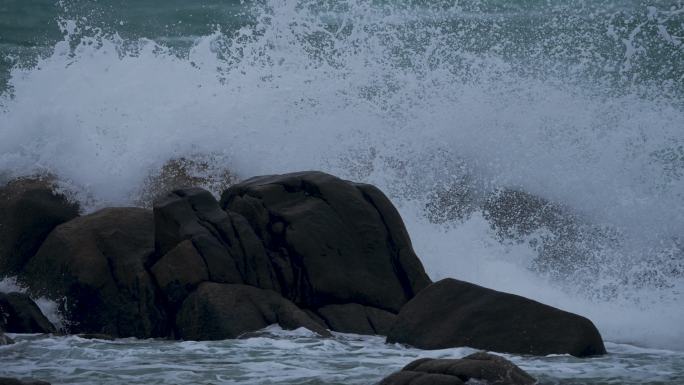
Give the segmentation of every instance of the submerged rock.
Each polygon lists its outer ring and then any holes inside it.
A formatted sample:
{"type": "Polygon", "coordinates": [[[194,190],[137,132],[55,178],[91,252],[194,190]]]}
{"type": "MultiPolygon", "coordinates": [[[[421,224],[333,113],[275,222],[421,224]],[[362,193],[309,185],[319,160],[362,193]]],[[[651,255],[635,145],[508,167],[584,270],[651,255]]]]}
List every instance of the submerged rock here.
{"type": "Polygon", "coordinates": [[[400,371],[393,374],[381,381],[379,385],[460,385],[468,383],[473,383],[485,385],[530,385],[535,384],[536,380],[524,371],[509,361],[499,356],[482,352],[472,354],[461,359],[436,359],[426,358],[413,361],[400,371]]]}
{"type": "Polygon", "coordinates": [[[592,322],[585,318],[523,297],[497,291],[454,279],[444,279],[429,286],[403,307],[387,338],[390,343],[404,343],[423,349],[439,349],[465,346],[487,350],[511,353],[540,355],[557,354],[569,354],[580,357],[607,353],[600,335],[592,322]]]}
{"type": "Polygon", "coordinates": [[[322,336],[330,336],[329,332],[322,327],[295,305],[275,292],[244,285],[211,283],[207,282],[200,285],[184,302],[176,318],[176,324],[178,331],[178,337],[188,340],[216,340],[236,338],[245,333],[259,330],[273,324],[278,324],[285,329],[295,329],[303,327],[315,332],[322,336]]]}
{"type": "Polygon", "coordinates": [[[12,333],[52,333],[56,332],[54,325],[44,316],[39,308],[33,300],[27,295],[22,293],[15,292],[13,293],[0,293],[0,330],[12,333]]]}
{"type": "Polygon", "coordinates": [[[33,179],[19,179],[11,182],[5,186],[0,188],[0,277],[16,274],[36,252],[50,232],[58,225],[78,216],[79,208],[77,204],[69,202],[65,196],[54,192],[53,187],[48,181],[33,179]]]}
{"type": "Polygon", "coordinates": [[[164,309],[157,302],[157,290],[145,266],[154,251],[153,219],[151,211],[137,208],[108,208],[73,220],[55,228],[28,264],[21,278],[36,293],[58,301],[62,312],[67,317],[70,333],[102,333],[120,337],[132,337],[146,338],[167,336],[169,332],[164,309]]]}
{"type": "Polygon", "coordinates": [[[224,192],[221,198],[221,208],[243,215],[264,244],[274,276],[274,286],[284,296],[303,308],[315,310],[332,304],[356,304],[395,313],[418,292],[431,283],[413,250],[407,231],[396,209],[380,190],[370,185],[352,183],[321,172],[301,172],[291,174],[257,177],[235,185],[224,192]]]}
{"type": "Polygon", "coordinates": [[[13,378],[0,377],[0,385],[50,385],[50,383],[48,382],[37,380],[29,379],[25,380],[21,380],[13,378]]]}
{"type": "Polygon", "coordinates": [[[115,337],[111,336],[112,335],[93,333],[82,333],[77,335],[80,338],[92,340],[94,339],[101,340],[111,341],[115,340],[115,337]]]}

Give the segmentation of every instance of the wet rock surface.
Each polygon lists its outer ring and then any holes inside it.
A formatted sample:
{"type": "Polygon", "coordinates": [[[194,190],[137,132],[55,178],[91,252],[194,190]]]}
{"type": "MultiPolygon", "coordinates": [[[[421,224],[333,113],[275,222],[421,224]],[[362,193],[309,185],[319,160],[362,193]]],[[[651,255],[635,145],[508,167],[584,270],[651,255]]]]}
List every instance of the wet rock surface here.
{"type": "Polygon", "coordinates": [[[13,378],[0,377],[0,385],[50,385],[50,383],[48,382],[33,379],[21,380],[13,378]]]}
{"type": "MultiPolygon", "coordinates": [[[[327,174],[318,172],[297,173],[253,178],[233,186],[222,195],[221,205],[224,209],[241,214],[249,223],[265,246],[275,279],[273,286],[284,296],[303,308],[316,309],[331,305],[352,303],[396,314],[403,305],[431,282],[413,250],[405,227],[398,213],[384,194],[373,186],[348,182],[327,174]]],[[[366,321],[353,327],[359,330],[371,331],[366,321]]]]}
{"type": "Polygon", "coordinates": [[[49,297],[59,302],[60,308],[69,321],[71,333],[102,333],[120,337],[136,337],[143,338],[167,336],[169,332],[165,312],[157,300],[157,289],[146,268],[146,263],[154,251],[153,217],[151,211],[138,208],[108,208],[73,220],[59,226],[50,234],[37,253],[26,266],[22,279],[34,294],[49,297]]]}
{"type": "Polygon", "coordinates": [[[330,305],[317,309],[316,312],[330,329],[339,332],[372,335],[387,335],[396,318],[396,314],[372,307],[365,306],[357,304],[341,304],[339,305],[330,305]]]}
{"type": "Polygon", "coordinates": [[[494,385],[530,385],[535,384],[536,380],[524,371],[509,361],[499,356],[482,352],[478,352],[460,359],[436,359],[426,358],[413,361],[400,371],[393,374],[381,381],[379,385],[452,385],[471,384],[494,385]]]}
{"type": "Polygon", "coordinates": [[[315,332],[322,336],[330,336],[329,332],[313,320],[304,312],[295,305],[275,292],[244,285],[211,283],[207,282],[203,284],[185,300],[176,320],[179,337],[186,340],[218,340],[236,338],[245,333],[259,330],[272,324],[278,324],[285,329],[295,329],[303,327],[315,332]]]}
{"type": "Polygon", "coordinates": [[[13,275],[20,271],[28,260],[33,256],[50,232],[58,225],[68,221],[78,216],[79,208],[77,204],[69,202],[64,195],[54,192],[53,187],[49,181],[34,179],[15,180],[0,188],[0,276],[13,275]]]}
{"type": "Polygon", "coordinates": [[[0,346],[5,345],[13,344],[14,342],[10,337],[6,336],[2,330],[1,328],[0,331],[0,346]]]}
{"type": "Polygon", "coordinates": [[[569,354],[580,357],[602,354],[606,352],[601,336],[592,322],[585,318],[523,297],[497,291],[454,279],[444,279],[426,288],[402,309],[388,336],[388,343],[403,343],[423,349],[439,349],[465,346],[500,352],[537,355],[560,354],[569,354]]]}
{"type": "Polygon", "coordinates": [[[44,316],[37,305],[28,295],[22,293],[15,292],[11,293],[0,293],[0,332],[4,331],[12,333],[52,333],[56,332],[54,325],[44,316]]]}

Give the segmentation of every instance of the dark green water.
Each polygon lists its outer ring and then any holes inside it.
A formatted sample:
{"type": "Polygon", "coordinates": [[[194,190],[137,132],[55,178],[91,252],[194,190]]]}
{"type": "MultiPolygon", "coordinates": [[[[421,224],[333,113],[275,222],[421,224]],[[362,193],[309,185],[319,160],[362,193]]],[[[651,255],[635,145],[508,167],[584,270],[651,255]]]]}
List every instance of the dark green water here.
{"type": "MultiPolygon", "coordinates": [[[[606,1],[580,1],[576,2],[529,0],[516,2],[485,0],[465,2],[448,1],[368,2],[378,7],[426,17],[432,26],[459,37],[460,41],[444,41],[467,51],[498,55],[522,72],[539,76],[561,75],[566,78],[586,75],[616,85],[618,89],[645,83],[654,84],[664,92],[681,93],[684,80],[684,31],[681,0],[644,1],[640,0],[606,1]]],[[[88,1],[84,0],[4,0],[0,6],[0,50],[2,83],[6,85],[9,68],[14,65],[35,66],[37,56],[49,54],[53,45],[65,37],[58,24],[69,19],[88,29],[80,32],[84,35],[117,34],[127,40],[147,38],[172,47],[187,48],[194,38],[210,34],[218,29],[228,34],[255,22],[255,5],[267,10],[269,2],[204,0],[200,1],[162,0],[147,1],[115,0],[88,1]]],[[[330,30],[336,28],[345,11],[357,4],[353,1],[300,1],[298,6],[329,15],[330,30]]],[[[407,37],[406,43],[421,44],[419,36],[407,37]]]]}

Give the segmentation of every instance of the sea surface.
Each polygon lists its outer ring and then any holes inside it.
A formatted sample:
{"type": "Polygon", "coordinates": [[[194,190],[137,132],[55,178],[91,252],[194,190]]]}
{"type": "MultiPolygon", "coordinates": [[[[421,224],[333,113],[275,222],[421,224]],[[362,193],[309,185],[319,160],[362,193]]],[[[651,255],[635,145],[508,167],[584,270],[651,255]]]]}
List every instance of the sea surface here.
{"type": "MultiPolygon", "coordinates": [[[[88,212],[111,205],[147,205],[158,191],[172,184],[171,169],[218,194],[227,183],[257,175],[316,169],[376,185],[388,194],[403,216],[417,252],[432,280],[453,277],[525,296],[589,317],[603,334],[610,355],[582,360],[566,357],[508,357],[547,384],[684,384],[684,0],[519,0],[442,1],[304,0],[221,1],[217,0],[0,0],[0,182],[31,174],[49,176],[88,212]],[[515,215],[511,229],[494,227],[486,199],[501,190],[517,190],[545,200],[567,219],[531,228],[525,215],[515,215]]],[[[47,378],[55,383],[212,383],[371,384],[415,358],[425,356],[461,357],[470,349],[426,352],[385,344],[381,338],[339,335],[327,340],[270,328],[261,338],[220,342],[90,341],[72,337],[17,336],[17,345],[0,348],[0,375],[47,378]]]]}
{"type": "MultiPolygon", "coordinates": [[[[62,337],[49,337],[37,335],[15,335],[17,344],[0,348],[0,353],[11,365],[0,370],[0,375],[16,377],[29,376],[51,381],[55,384],[256,384],[363,385],[374,384],[415,359],[426,357],[439,358],[460,358],[477,351],[469,348],[424,351],[385,343],[383,337],[343,334],[337,333],[330,339],[320,338],[305,329],[285,331],[277,327],[270,327],[248,339],[205,342],[122,339],[113,341],[83,339],[76,336],[62,337]]],[[[590,359],[580,359],[564,355],[556,355],[544,357],[504,356],[538,379],[539,384],[579,385],[590,384],[684,384],[684,374],[681,370],[684,353],[665,350],[640,348],[632,345],[608,343],[609,355],[590,359]]]]}

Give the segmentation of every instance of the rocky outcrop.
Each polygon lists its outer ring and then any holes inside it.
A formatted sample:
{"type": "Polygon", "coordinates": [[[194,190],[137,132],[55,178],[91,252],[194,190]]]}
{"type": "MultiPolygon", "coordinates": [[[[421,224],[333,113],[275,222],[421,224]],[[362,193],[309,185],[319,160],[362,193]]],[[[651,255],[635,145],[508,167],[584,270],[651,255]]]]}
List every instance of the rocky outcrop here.
{"type": "Polygon", "coordinates": [[[78,205],[69,202],[65,196],[54,192],[49,182],[30,179],[14,180],[0,189],[0,277],[17,274],[29,259],[33,256],[52,229],[58,225],[76,217],[79,211],[78,205]]]}
{"type": "Polygon", "coordinates": [[[15,293],[0,293],[0,330],[12,333],[52,333],[56,332],[54,325],[43,315],[39,308],[31,298],[26,294],[14,292],[15,293]]]}
{"type": "Polygon", "coordinates": [[[386,197],[372,186],[355,184],[318,171],[252,179],[234,186],[223,194],[221,206],[208,191],[197,188],[177,189],[157,201],[152,212],[135,208],[110,208],[63,223],[53,230],[21,273],[20,278],[33,292],[59,301],[71,333],[102,333],[119,337],[160,337],[177,334],[180,338],[228,338],[248,331],[268,320],[287,328],[304,326],[325,335],[324,327],[344,332],[386,334],[401,306],[430,282],[412,248],[409,237],[397,212],[386,197]],[[242,324],[233,318],[229,326],[215,332],[192,332],[194,326],[213,320],[209,315],[193,315],[189,309],[205,310],[214,304],[232,300],[237,289],[250,294],[252,308],[243,303],[244,314],[258,315],[262,321],[242,324]]]}
{"type": "Polygon", "coordinates": [[[0,377],[0,385],[50,385],[50,383],[48,382],[37,380],[29,379],[25,380],[21,380],[13,378],[0,377]]]}
{"type": "MultiPolygon", "coordinates": [[[[219,202],[208,191],[194,187],[175,190],[155,202],[153,211],[137,208],[111,208],[73,219],[74,213],[60,217],[65,222],[43,232],[42,221],[27,220],[27,238],[42,244],[35,253],[21,250],[12,260],[21,281],[35,294],[58,300],[69,333],[87,335],[122,337],[172,337],[197,340],[235,338],[276,323],[287,329],[304,327],[326,337],[329,330],[350,333],[388,335],[388,341],[405,343],[428,349],[465,346],[523,354],[567,353],[579,356],[605,353],[600,336],[589,320],[527,299],[450,279],[432,285],[415,253],[405,227],[396,209],[382,192],[373,186],[349,182],[321,172],[305,172],[253,178],[226,189],[219,202]]],[[[76,209],[50,192],[39,196],[61,208],[76,209]]],[[[510,225],[502,213],[498,226],[503,229],[510,225]]],[[[5,240],[10,233],[0,228],[0,239],[5,240]]],[[[530,228],[523,219],[517,219],[525,229],[530,228]]]]}
{"type": "Polygon", "coordinates": [[[304,312],[291,302],[287,300],[274,291],[259,289],[251,286],[232,284],[223,284],[206,282],[200,285],[184,302],[176,318],[176,323],[179,338],[190,340],[216,340],[236,338],[243,334],[261,329],[272,324],[278,324],[285,329],[295,329],[303,327],[313,331],[322,336],[330,336],[329,332],[314,321],[304,312]]]}
{"type": "Polygon", "coordinates": [[[462,385],[468,383],[473,383],[485,385],[530,385],[535,384],[536,380],[524,371],[509,361],[497,355],[481,352],[472,354],[461,359],[434,359],[426,358],[413,361],[400,371],[393,374],[381,381],[379,385],[462,385]]]}
{"type": "Polygon", "coordinates": [[[221,207],[228,211],[238,213],[246,219],[264,244],[274,276],[273,288],[298,305],[307,309],[318,309],[328,305],[353,303],[397,313],[402,306],[430,282],[413,250],[405,227],[398,213],[384,194],[373,186],[348,182],[322,172],[303,172],[290,174],[252,178],[231,187],[221,196],[221,207]]]}
{"type": "Polygon", "coordinates": [[[319,172],[306,172],[279,176],[254,178],[234,186],[225,192],[219,205],[208,191],[196,188],[175,190],[154,204],[156,255],[161,256],[153,263],[152,272],[171,305],[178,305],[202,282],[242,284],[277,292],[306,311],[322,325],[337,331],[370,334],[386,333],[394,317],[404,303],[430,282],[413,250],[406,230],[396,210],[382,193],[372,186],[356,184],[319,172]]]}
{"type": "Polygon", "coordinates": [[[606,352],[600,335],[593,323],[586,318],[519,296],[497,291],[454,279],[445,279],[429,286],[403,307],[387,338],[388,342],[404,343],[423,349],[437,349],[466,346],[493,351],[533,355],[568,354],[580,357],[602,354],[606,352]]]}
{"type": "Polygon", "coordinates": [[[26,267],[22,277],[26,284],[36,293],[58,301],[62,312],[69,321],[69,333],[102,333],[120,337],[138,337],[143,338],[168,336],[169,332],[165,311],[158,305],[156,288],[145,266],[154,251],[153,217],[149,210],[134,208],[109,208],[72,220],[55,228],[26,267]]]}

